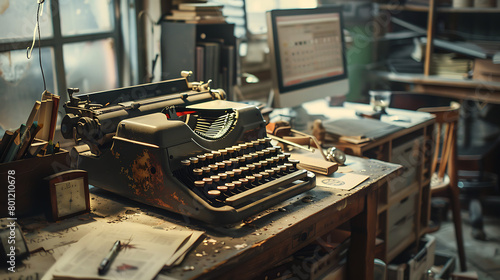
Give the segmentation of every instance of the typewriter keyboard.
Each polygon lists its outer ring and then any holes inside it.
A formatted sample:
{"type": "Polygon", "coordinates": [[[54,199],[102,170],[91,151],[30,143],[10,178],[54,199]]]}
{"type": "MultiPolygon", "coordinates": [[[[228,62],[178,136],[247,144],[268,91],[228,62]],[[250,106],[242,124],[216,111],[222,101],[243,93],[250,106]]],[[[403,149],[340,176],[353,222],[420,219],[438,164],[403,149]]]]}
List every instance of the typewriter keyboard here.
{"type": "Polygon", "coordinates": [[[202,154],[182,160],[182,167],[174,173],[176,177],[194,192],[215,207],[221,207],[227,205],[235,207],[243,207],[264,196],[272,195],[272,193],[286,188],[293,187],[296,180],[307,181],[309,178],[306,170],[299,169],[296,165],[300,162],[291,158],[289,153],[282,152],[281,147],[271,145],[271,138],[265,138],[202,154]]]}

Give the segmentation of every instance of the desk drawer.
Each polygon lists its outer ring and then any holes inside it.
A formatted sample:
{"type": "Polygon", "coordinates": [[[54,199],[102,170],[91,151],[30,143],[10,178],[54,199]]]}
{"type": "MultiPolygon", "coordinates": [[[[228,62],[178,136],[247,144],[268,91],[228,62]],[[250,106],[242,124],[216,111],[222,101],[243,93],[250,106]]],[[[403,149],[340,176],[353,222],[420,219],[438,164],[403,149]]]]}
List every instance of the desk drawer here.
{"type": "Polygon", "coordinates": [[[435,237],[427,235],[420,239],[419,246],[418,248],[409,248],[406,250],[391,263],[388,266],[387,272],[388,272],[388,280],[420,280],[427,279],[427,271],[433,266],[435,259],[435,237]],[[415,249],[419,250],[416,254],[414,253],[415,249]]]}
{"type": "Polygon", "coordinates": [[[418,193],[413,193],[413,194],[405,198],[391,206],[388,210],[388,222],[389,226],[393,225],[402,218],[406,216],[411,215],[416,212],[417,199],[418,193]]]}
{"type": "Polygon", "coordinates": [[[423,137],[419,137],[413,140],[408,141],[397,146],[393,146],[391,157],[391,162],[399,164],[403,166],[404,170],[402,174],[389,182],[389,197],[397,193],[403,189],[409,186],[418,180],[418,177],[421,163],[422,155],[422,149],[423,137]]]}
{"type": "Polygon", "coordinates": [[[389,251],[395,248],[399,243],[403,241],[414,231],[415,227],[415,218],[417,198],[418,193],[416,193],[402,200],[398,203],[390,207],[388,211],[388,238],[387,242],[389,251]]]}

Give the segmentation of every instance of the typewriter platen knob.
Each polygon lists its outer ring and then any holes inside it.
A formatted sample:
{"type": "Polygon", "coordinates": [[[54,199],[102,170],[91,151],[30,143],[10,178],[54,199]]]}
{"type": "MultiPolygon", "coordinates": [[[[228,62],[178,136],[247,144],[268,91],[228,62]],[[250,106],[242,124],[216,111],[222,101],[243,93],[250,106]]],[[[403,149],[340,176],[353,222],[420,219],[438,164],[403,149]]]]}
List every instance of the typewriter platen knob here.
{"type": "Polygon", "coordinates": [[[211,90],[211,92],[215,99],[224,100],[225,100],[227,96],[224,90],[220,89],[215,89],[217,90],[211,90]]]}

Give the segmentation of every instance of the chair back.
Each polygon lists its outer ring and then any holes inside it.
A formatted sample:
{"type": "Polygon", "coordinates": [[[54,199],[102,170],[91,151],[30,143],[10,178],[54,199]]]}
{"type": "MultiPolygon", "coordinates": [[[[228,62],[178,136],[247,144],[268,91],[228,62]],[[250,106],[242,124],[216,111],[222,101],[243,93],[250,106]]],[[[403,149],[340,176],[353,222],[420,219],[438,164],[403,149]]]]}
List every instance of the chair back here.
{"type": "Polygon", "coordinates": [[[431,174],[437,173],[437,178],[442,181],[446,173],[449,176],[451,185],[456,185],[457,181],[457,140],[457,127],[460,115],[460,104],[456,102],[452,102],[450,106],[438,107],[429,107],[419,108],[418,111],[427,112],[433,114],[435,117],[436,125],[435,142],[433,158],[431,165],[431,174]]]}

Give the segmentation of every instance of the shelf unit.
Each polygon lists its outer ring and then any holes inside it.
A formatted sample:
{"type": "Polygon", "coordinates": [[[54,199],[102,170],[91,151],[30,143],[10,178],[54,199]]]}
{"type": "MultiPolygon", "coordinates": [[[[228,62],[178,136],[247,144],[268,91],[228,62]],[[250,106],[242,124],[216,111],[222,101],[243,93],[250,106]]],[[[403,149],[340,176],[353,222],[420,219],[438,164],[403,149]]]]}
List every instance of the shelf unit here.
{"type": "Polygon", "coordinates": [[[452,13],[456,14],[469,13],[479,13],[477,14],[485,13],[489,14],[500,13],[500,8],[485,8],[465,7],[461,8],[449,7],[437,7],[436,2],[438,0],[429,0],[428,6],[422,6],[409,4],[399,5],[395,5],[383,4],[379,5],[379,9],[387,10],[400,11],[404,11],[423,12],[428,14],[427,21],[427,42],[425,51],[424,72],[425,77],[430,75],[430,68],[434,45],[435,32],[434,28],[436,24],[436,13],[452,13]]]}
{"type": "MultiPolygon", "coordinates": [[[[372,72],[376,78],[398,84],[403,84],[406,90],[418,93],[423,93],[463,100],[470,100],[488,103],[500,104],[500,82],[477,80],[464,80],[447,78],[431,74],[431,61],[434,50],[434,44],[436,20],[436,14],[447,14],[448,20],[453,19],[452,29],[454,28],[459,18],[466,14],[470,17],[483,14],[489,16],[500,13],[500,8],[495,7],[487,8],[465,7],[467,8],[441,7],[436,5],[436,0],[429,0],[429,6],[423,6],[407,4],[400,5],[378,4],[378,9],[386,11],[395,11],[399,12],[403,11],[421,13],[427,13],[427,27],[422,30],[426,32],[428,38],[425,51],[424,69],[423,74],[400,73],[390,72],[378,69],[372,72]]],[[[500,36],[496,31],[495,37],[500,36]]]]}
{"type": "MultiPolygon", "coordinates": [[[[378,193],[376,244],[376,257],[381,259],[388,263],[411,245],[419,241],[426,232],[429,225],[430,215],[430,169],[432,157],[434,118],[426,113],[405,111],[405,110],[392,109],[398,115],[411,114],[411,123],[401,130],[376,140],[360,144],[355,144],[340,142],[331,144],[347,153],[352,155],[376,159],[383,161],[401,164],[405,168],[402,174],[383,184],[378,193]]],[[[356,104],[355,110],[370,110],[369,105],[361,104],[356,104]]]]}
{"type": "Polygon", "coordinates": [[[171,79],[180,75],[181,71],[192,71],[193,75],[190,80],[202,81],[207,82],[210,78],[213,82],[211,88],[223,88],[228,95],[228,100],[232,100],[232,88],[236,82],[237,65],[236,38],[234,35],[234,24],[223,23],[213,24],[202,24],[165,21],[161,23],[162,34],[161,32],[162,76],[163,80],[171,79]],[[206,52],[209,48],[206,46],[210,46],[210,51],[206,52]]]}
{"type": "MultiPolygon", "coordinates": [[[[464,7],[457,8],[453,7],[435,7],[436,11],[440,13],[442,12],[445,13],[500,13],[500,8],[486,8],[464,7]]],[[[431,7],[411,4],[400,5],[380,4],[378,9],[389,10],[409,11],[424,12],[429,12],[430,8],[431,7]]]]}

